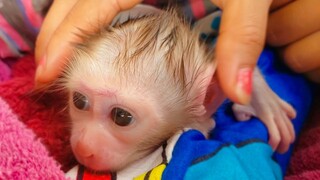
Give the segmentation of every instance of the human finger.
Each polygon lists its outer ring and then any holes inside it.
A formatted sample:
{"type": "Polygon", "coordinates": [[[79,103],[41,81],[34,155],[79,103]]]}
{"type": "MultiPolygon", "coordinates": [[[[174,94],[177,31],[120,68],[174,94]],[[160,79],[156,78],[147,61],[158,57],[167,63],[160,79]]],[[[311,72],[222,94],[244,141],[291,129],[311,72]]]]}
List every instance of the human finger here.
{"type": "Polygon", "coordinates": [[[43,55],[50,39],[50,38],[57,28],[61,23],[74,5],[79,0],[70,0],[66,1],[62,0],[54,0],[43,22],[39,33],[37,37],[35,51],[35,58],[37,63],[39,63],[40,59],[43,55]]]}
{"type": "Polygon", "coordinates": [[[312,81],[318,83],[320,83],[320,66],[319,68],[309,72],[305,73],[306,76],[312,81]]]}
{"type": "Polygon", "coordinates": [[[271,5],[270,10],[273,11],[286,5],[295,0],[273,0],[271,5]]]}
{"type": "Polygon", "coordinates": [[[89,0],[91,1],[83,0],[79,0],[73,7],[59,26],[52,35],[45,50],[44,54],[40,57],[41,61],[37,69],[36,76],[36,81],[42,83],[50,82],[51,81],[58,76],[67,59],[70,55],[72,51],[72,47],[71,43],[82,42],[80,37],[84,32],[91,33],[96,31],[103,26],[111,22],[118,12],[128,9],[139,3],[142,0],[89,0]]]}
{"type": "Polygon", "coordinates": [[[320,0],[305,0],[303,1],[295,1],[274,12],[270,14],[268,23],[267,36],[267,41],[270,45],[275,46],[282,46],[291,43],[308,35],[319,30],[320,30],[320,23],[320,13],[319,9],[320,5],[320,0]]]}
{"type": "Polygon", "coordinates": [[[314,70],[318,68],[320,68],[320,44],[319,46],[320,38],[320,31],[317,32],[312,34],[287,46],[282,50],[281,54],[284,60],[289,67],[295,71],[300,73],[314,70]]]}
{"type": "Polygon", "coordinates": [[[216,48],[216,59],[218,63],[217,71],[219,82],[225,94],[234,102],[242,104],[247,104],[250,100],[252,85],[252,73],[264,45],[266,28],[268,13],[271,2],[271,0],[258,1],[254,0],[230,1],[212,0],[212,2],[218,5],[223,11],[216,48]]]}

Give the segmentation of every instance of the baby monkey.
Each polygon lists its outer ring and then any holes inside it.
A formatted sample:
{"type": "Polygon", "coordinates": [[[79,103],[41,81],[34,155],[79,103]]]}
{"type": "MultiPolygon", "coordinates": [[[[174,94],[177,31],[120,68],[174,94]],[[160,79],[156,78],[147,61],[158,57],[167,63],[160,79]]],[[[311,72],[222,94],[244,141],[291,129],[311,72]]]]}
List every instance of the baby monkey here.
{"type": "MultiPolygon", "coordinates": [[[[109,26],[97,33],[84,37],[83,43],[76,45],[73,57],[69,62],[60,81],[60,86],[65,88],[68,93],[68,107],[72,125],[71,136],[71,146],[78,161],[90,169],[98,171],[116,171],[122,169],[131,163],[147,155],[159,147],[165,141],[179,130],[186,128],[197,129],[206,134],[214,128],[214,120],[210,117],[225,98],[218,85],[215,76],[216,62],[214,61],[213,50],[208,48],[204,43],[199,40],[199,30],[191,28],[187,22],[178,16],[174,9],[128,20],[122,23],[117,23],[113,27],[109,26]]],[[[280,146],[283,152],[294,139],[294,132],[290,119],[295,117],[295,111],[290,105],[280,99],[268,86],[257,70],[254,74],[254,88],[251,102],[248,106],[235,105],[234,110],[239,120],[248,120],[252,114],[258,117],[266,124],[270,134],[270,144],[275,148],[280,146]]]]}

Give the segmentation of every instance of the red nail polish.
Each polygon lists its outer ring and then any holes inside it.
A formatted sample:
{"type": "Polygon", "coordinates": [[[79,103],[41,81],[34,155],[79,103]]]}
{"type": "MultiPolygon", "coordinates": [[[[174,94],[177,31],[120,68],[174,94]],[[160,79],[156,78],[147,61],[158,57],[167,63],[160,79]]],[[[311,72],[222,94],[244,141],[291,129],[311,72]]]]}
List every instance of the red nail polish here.
{"type": "Polygon", "coordinates": [[[252,76],[253,70],[250,68],[249,68],[240,69],[240,70],[238,74],[237,84],[237,88],[239,88],[239,90],[245,93],[247,94],[245,95],[250,95],[252,91],[252,76]]]}

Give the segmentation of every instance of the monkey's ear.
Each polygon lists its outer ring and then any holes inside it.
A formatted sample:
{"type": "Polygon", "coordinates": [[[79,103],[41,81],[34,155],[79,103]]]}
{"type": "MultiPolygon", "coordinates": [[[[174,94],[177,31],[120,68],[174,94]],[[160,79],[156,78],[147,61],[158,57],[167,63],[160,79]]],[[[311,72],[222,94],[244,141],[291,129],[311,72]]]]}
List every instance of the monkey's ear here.
{"type": "Polygon", "coordinates": [[[214,75],[211,80],[207,87],[206,94],[203,103],[204,108],[205,106],[206,112],[205,116],[208,117],[212,116],[213,112],[214,114],[218,108],[226,98],[217,80],[217,79],[216,75],[214,75]]]}
{"type": "Polygon", "coordinates": [[[225,96],[222,90],[219,85],[215,72],[216,66],[211,66],[213,67],[208,67],[204,72],[204,77],[206,77],[204,81],[202,81],[199,91],[200,96],[198,96],[197,100],[200,105],[201,103],[202,108],[200,109],[205,109],[204,119],[207,118],[211,117],[212,114],[216,112],[217,108],[221,105],[225,98],[225,96]]]}

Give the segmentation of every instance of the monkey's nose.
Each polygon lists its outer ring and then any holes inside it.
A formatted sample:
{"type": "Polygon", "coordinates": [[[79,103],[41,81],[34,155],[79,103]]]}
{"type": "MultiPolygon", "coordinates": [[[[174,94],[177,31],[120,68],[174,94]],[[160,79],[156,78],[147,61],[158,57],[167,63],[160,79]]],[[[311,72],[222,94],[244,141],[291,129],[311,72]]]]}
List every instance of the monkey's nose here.
{"type": "Polygon", "coordinates": [[[84,143],[82,142],[84,141],[78,141],[78,142],[75,149],[76,153],[77,154],[82,157],[84,158],[88,158],[93,156],[93,151],[88,144],[84,143]]]}

